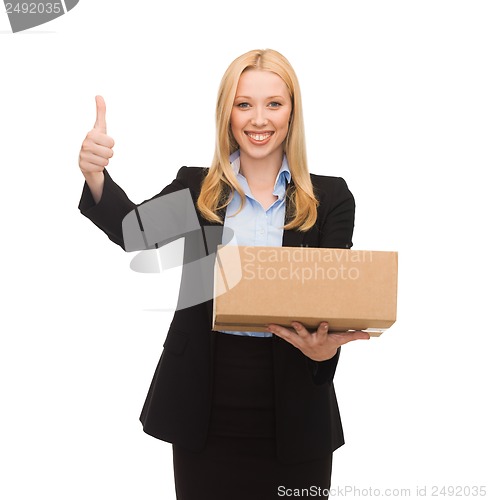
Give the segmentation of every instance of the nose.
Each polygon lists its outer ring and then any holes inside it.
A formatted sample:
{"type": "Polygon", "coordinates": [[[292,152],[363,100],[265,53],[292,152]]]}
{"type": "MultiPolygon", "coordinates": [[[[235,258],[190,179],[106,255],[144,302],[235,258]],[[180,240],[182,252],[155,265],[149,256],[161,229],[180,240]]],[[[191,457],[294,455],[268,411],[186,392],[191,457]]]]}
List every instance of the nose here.
{"type": "Polygon", "coordinates": [[[252,125],[258,127],[262,127],[266,125],[267,125],[268,121],[265,108],[259,107],[261,106],[256,106],[254,109],[254,113],[251,122],[252,125]]]}

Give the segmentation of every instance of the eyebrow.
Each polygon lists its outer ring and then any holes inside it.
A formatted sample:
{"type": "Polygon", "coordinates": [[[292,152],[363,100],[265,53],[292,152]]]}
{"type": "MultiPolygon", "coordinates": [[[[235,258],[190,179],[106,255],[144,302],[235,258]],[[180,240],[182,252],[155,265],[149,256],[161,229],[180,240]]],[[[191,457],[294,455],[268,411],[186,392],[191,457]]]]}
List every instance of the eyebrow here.
{"type": "MultiPolygon", "coordinates": [[[[271,96],[264,98],[267,99],[275,99],[279,98],[284,99],[284,96],[276,95],[278,96],[271,96]]],[[[252,98],[249,96],[236,96],[235,99],[247,99],[251,100],[252,98]]]]}

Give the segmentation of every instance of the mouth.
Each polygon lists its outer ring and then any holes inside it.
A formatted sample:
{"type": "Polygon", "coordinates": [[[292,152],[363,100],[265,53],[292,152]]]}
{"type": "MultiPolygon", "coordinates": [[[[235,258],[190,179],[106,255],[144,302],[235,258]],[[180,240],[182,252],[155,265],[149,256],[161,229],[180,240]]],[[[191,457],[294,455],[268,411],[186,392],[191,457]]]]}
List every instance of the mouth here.
{"type": "Polygon", "coordinates": [[[253,132],[245,131],[244,133],[248,136],[252,143],[257,144],[264,144],[268,142],[271,137],[274,133],[274,131],[253,132]]]}

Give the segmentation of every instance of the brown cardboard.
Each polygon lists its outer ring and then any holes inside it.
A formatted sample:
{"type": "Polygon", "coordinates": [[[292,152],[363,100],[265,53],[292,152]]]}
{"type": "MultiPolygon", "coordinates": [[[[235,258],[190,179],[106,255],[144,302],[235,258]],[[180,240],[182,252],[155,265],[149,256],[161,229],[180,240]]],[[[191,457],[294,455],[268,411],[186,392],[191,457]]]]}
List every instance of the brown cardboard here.
{"type": "Polygon", "coordinates": [[[300,247],[260,247],[227,245],[219,247],[215,264],[213,330],[246,331],[266,331],[266,324],[273,323],[290,327],[293,320],[303,323],[310,331],[315,331],[321,321],[329,321],[329,331],[366,330],[373,336],[378,336],[396,321],[398,252],[300,247]]]}

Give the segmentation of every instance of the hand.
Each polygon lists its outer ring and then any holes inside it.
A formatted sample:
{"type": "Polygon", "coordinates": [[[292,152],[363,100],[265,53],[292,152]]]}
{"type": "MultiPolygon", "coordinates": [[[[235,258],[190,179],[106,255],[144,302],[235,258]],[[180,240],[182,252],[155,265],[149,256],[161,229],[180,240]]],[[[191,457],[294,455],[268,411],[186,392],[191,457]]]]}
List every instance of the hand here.
{"type": "Polygon", "coordinates": [[[85,176],[103,171],[108,164],[110,159],[113,155],[114,140],[107,135],[106,116],[106,107],[104,99],[100,96],[96,96],[96,121],[93,129],[87,135],[82,144],[79,157],[79,166],[82,172],[85,176]]]}
{"type": "Polygon", "coordinates": [[[310,333],[300,322],[292,322],[293,330],[278,325],[272,324],[268,325],[268,331],[282,338],[297,348],[304,354],[311,359],[315,361],[324,361],[332,358],[336,353],[339,347],[351,341],[362,339],[368,340],[371,336],[367,333],[362,331],[353,331],[328,333],[328,322],[322,322],[316,332],[310,333]]]}

